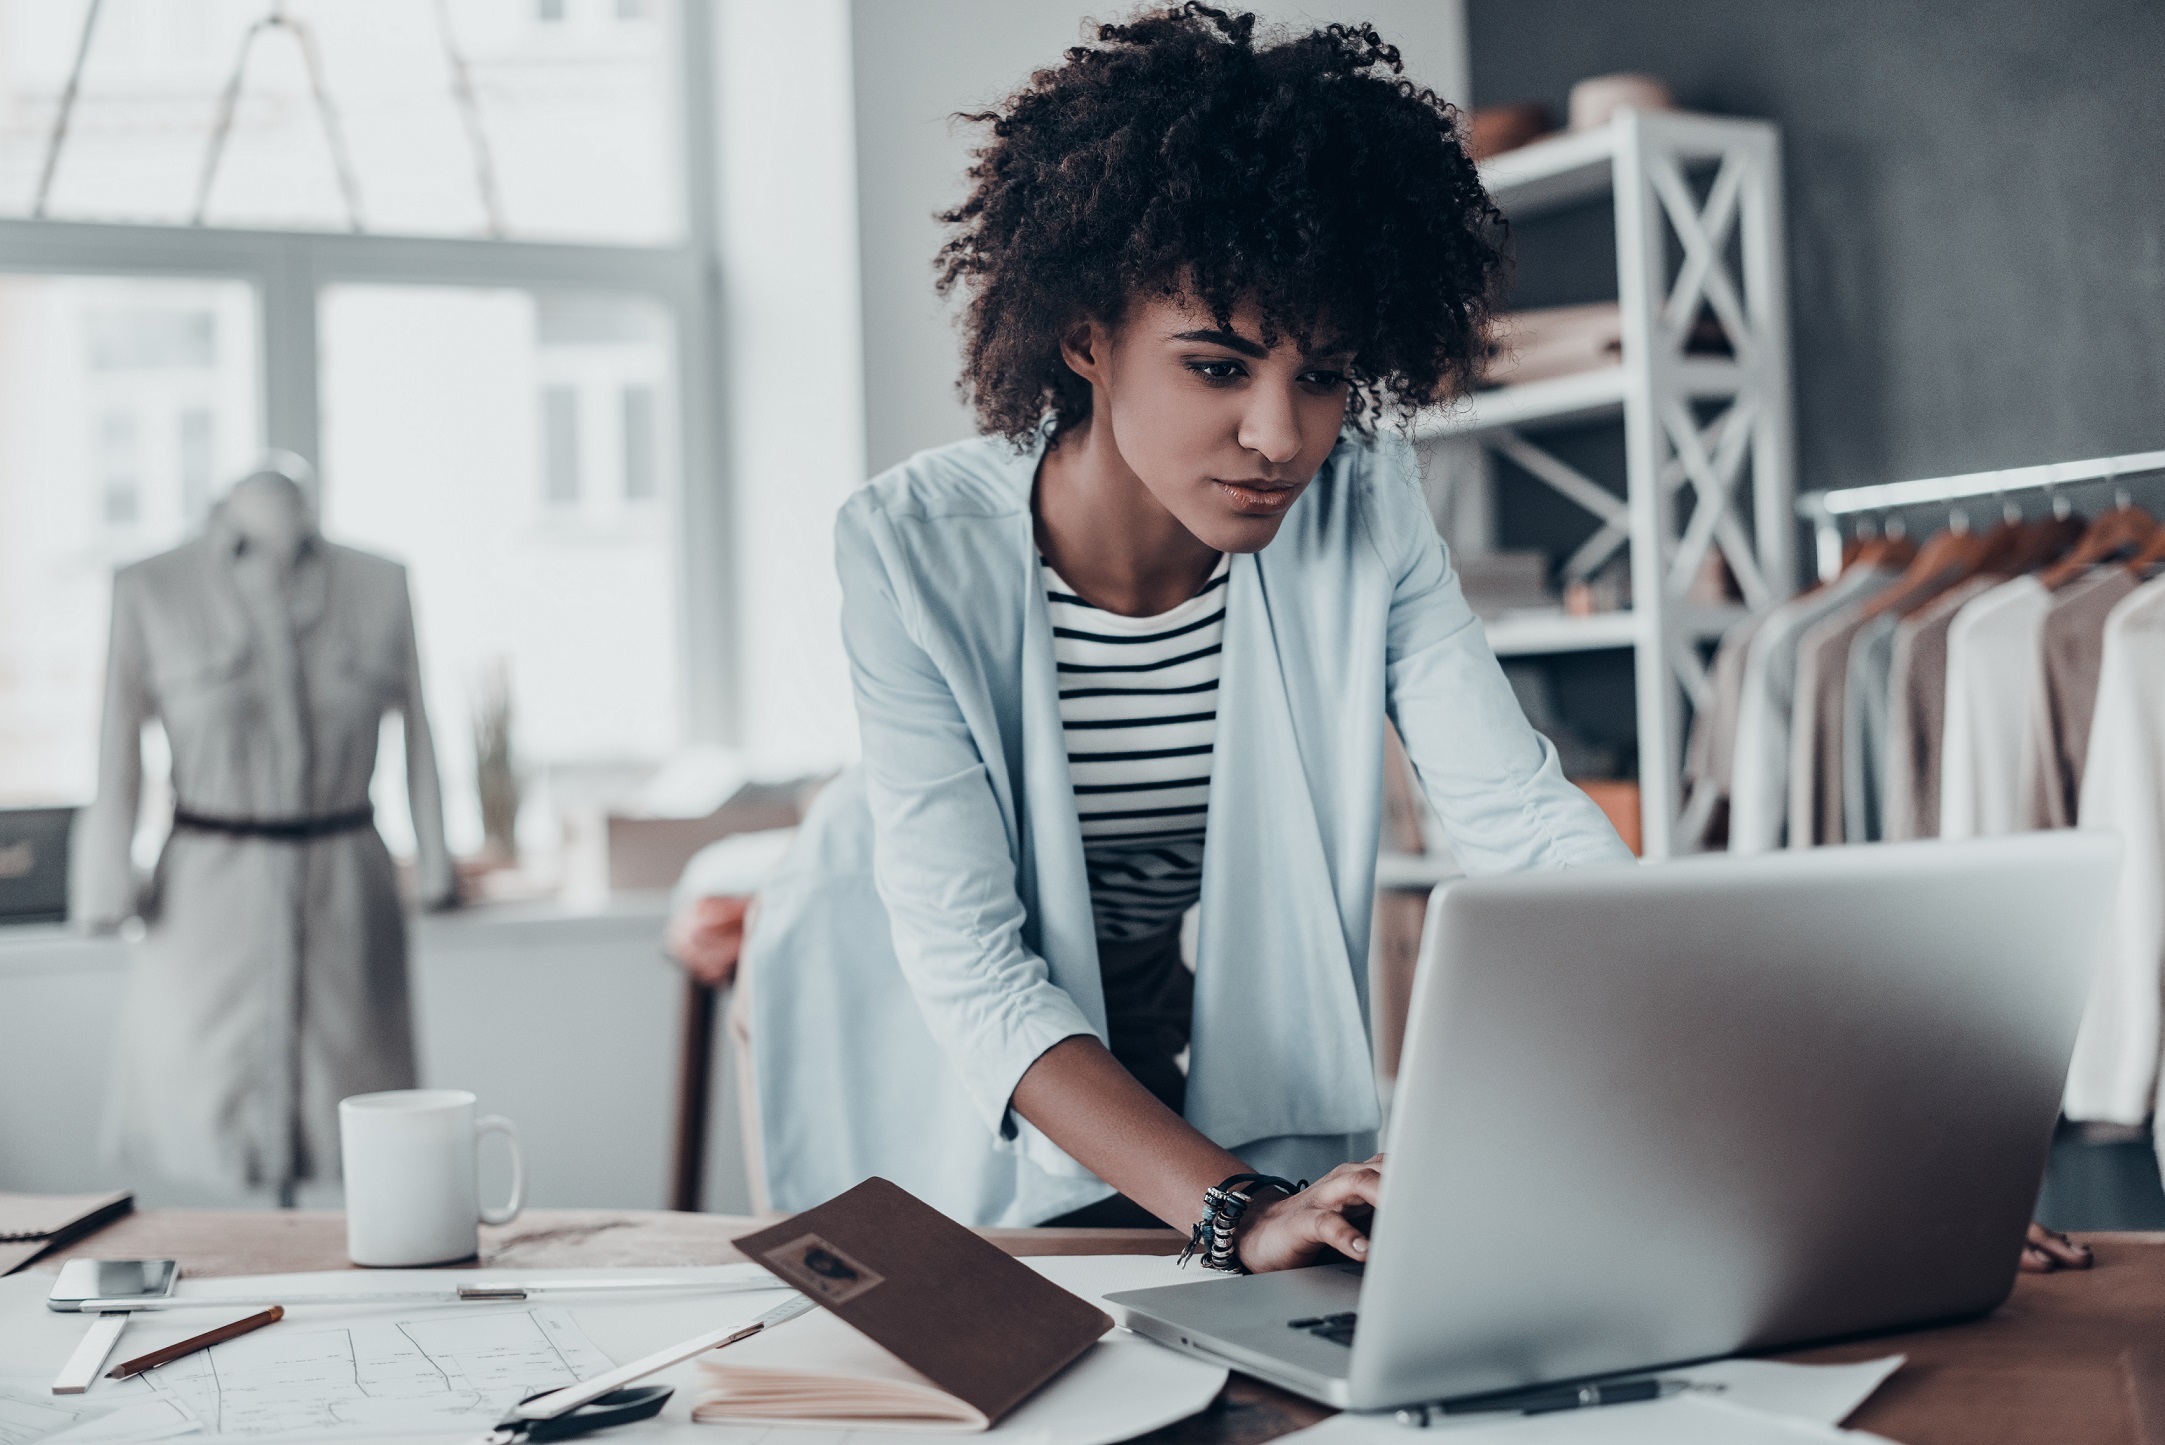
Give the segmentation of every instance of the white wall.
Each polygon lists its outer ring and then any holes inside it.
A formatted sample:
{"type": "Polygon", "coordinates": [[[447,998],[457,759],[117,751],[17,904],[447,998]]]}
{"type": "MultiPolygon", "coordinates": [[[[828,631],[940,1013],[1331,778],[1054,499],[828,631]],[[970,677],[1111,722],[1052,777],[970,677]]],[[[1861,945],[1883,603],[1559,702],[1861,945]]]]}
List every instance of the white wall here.
{"type": "MultiPolygon", "coordinates": [[[[954,388],[959,355],[952,324],[932,290],[932,261],[942,238],[932,214],[960,200],[973,128],[949,124],[952,113],[988,107],[1081,38],[1086,15],[1113,19],[1129,6],[1083,6],[1072,0],[939,0],[935,3],[858,0],[853,4],[859,243],[862,255],[865,444],[868,466],[875,473],[919,450],[969,436],[975,427],[954,388]]],[[[1265,3],[1254,7],[1269,21],[1304,27],[1365,18],[1402,51],[1409,76],[1458,101],[1468,94],[1463,0],[1309,0],[1307,4],[1265,3]]]]}
{"type": "MultiPolygon", "coordinates": [[[[1080,38],[1089,10],[1075,0],[803,0],[718,0],[716,36],[720,185],[718,246],[729,341],[723,374],[737,543],[742,742],[760,756],[821,766],[855,756],[856,740],[830,549],[833,512],[859,483],[917,450],[968,436],[975,428],[954,387],[959,361],[954,330],[930,283],[941,231],[931,216],[960,197],[971,136],[947,117],[992,103],[1080,38]]],[[[1269,21],[1307,26],[1366,17],[1402,48],[1410,75],[1453,98],[1466,95],[1463,0],[1312,0],[1261,6],[1269,21]]]]}
{"type": "MultiPolygon", "coordinates": [[[[423,1085],[472,1089],[485,1112],[502,1112],[519,1127],[529,1167],[529,1202],[538,1207],[661,1208],[666,1200],[683,976],[661,956],[662,900],[626,899],[607,914],[583,916],[499,907],[421,919],[415,927],[413,969],[423,1085]]],[[[20,926],[0,930],[0,1190],[64,1193],[133,1186],[140,1204],[225,1207],[268,1204],[268,1197],[219,1192],[118,1172],[101,1156],[99,1134],[109,1062],[102,1047],[125,992],[127,949],[121,941],[20,926]]],[[[749,1210],[727,1029],[718,1029],[705,1205],[717,1213],[749,1210]]],[[[500,1200],[508,1185],[500,1145],[491,1142],[483,1153],[483,1197],[500,1200]]],[[[308,1186],[300,1193],[303,1206],[333,1207],[341,1197],[335,1186],[308,1186]]]]}

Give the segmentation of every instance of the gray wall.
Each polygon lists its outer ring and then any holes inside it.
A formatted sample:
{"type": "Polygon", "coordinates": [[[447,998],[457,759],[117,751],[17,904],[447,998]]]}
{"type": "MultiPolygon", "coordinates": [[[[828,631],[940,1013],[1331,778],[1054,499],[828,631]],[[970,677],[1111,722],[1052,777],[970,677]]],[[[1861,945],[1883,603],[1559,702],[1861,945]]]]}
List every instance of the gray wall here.
{"type": "MultiPolygon", "coordinates": [[[[873,474],[919,450],[971,435],[975,429],[954,388],[959,354],[951,322],[932,291],[932,261],[942,236],[931,215],[960,199],[972,132],[948,123],[954,111],[986,108],[1078,41],[1085,15],[1114,18],[1135,8],[1127,4],[1089,6],[1073,0],[942,0],[938,5],[855,0],[853,35],[864,335],[866,452],[873,474]]],[[[1362,17],[1400,47],[1410,75],[1449,97],[1463,96],[1463,27],[1460,0],[1312,0],[1305,4],[1262,4],[1252,7],[1272,21],[1313,25],[1362,17]]]]}
{"type": "MultiPolygon", "coordinates": [[[[1473,101],[1548,100],[1560,115],[1571,82],[1603,71],[1642,70],[1662,76],[1690,108],[1770,117],[1784,126],[1801,487],[1818,488],[2165,447],[2165,7],[2145,0],[1972,0],[1960,5],[1909,0],[1812,0],[1804,5],[1716,0],[1466,0],[1473,101]]],[[[1527,301],[1568,301],[1613,287],[1613,271],[1568,259],[1581,249],[1562,227],[1527,236],[1523,288],[1527,301]]]]}

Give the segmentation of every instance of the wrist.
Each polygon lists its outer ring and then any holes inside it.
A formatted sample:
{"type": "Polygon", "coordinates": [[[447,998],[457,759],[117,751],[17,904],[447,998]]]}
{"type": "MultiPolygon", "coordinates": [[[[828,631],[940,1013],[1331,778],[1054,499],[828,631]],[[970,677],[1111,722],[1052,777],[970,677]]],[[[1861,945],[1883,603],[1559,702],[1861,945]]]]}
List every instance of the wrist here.
{"type": "Polygon", "coordinates": [[[1274,1190],[1280,1198],[1289,1197],[1305,1186],[1274,1176],[1243,1172],[1205,1190],[1199,1218],[1179,1262],[1184,1265],[1199,1254],[1204,1268],[1231,1273],[1250,1272],[1239,1251],[1244,1222],[1280,1201],[1269,1193],[1274,1190]]]}
{"type": "Polygon", "coordinates": [[[1279,1211],[1298,1191],[1296,1187],[1280,1182],[1255,1185],[1250,1206],[1235,1224],[1233,1240],[1235,1258],[1241,1262],[1243,1269],[1254,1273],[1253,1264],[1247,1253],[1248,1243],[1265,1220],[1279,1211]]]}

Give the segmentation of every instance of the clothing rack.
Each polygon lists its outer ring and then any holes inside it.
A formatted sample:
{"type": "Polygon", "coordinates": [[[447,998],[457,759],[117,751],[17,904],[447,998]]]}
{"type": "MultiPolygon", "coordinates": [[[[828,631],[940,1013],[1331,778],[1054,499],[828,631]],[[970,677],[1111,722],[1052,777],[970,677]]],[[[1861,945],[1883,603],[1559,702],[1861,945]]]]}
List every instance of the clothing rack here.
{"type": "Polygon", "coordinates": [[[1796,499],[1797,512],[1814,526],[1817,569],[1822,581],[1839,573],[1842,550],[1840,518],[2026,490],[2052,490],[2087,483],[2114,483],[2165,471],[2165,450],[1806,493],[1796,499]]]}

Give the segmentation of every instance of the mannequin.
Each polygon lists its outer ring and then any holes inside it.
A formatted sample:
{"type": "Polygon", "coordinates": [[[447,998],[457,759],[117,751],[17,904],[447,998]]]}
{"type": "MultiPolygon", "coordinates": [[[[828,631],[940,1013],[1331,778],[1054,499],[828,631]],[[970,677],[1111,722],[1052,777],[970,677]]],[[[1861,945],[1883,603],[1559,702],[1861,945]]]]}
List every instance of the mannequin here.
{"type": "Polygon", "coordinates": [[[107,1145],[128,1166],[211,1186],[273,1189],[288,1203],[298,1181],[337,1175],[337,1101],[348,1094],[413,1086],[417,1080],[408,982],[406,926],[394,867],[374,826],[369,794],[383,714],[402,714],[420,902],[440,908],[456,902],[405,574],[399,564],[323,540],[295,458],[248,475],[227,493],[200,537],[116,573],[97,800],[81,820],[71,913],[84,928],[105,929],[141,917],[107,1121],[107,1145]],[[142,726],[161,720],[171,745],[175,826],[147,885],[135,876],[129,853],[140,804],[142,726]]]}
{"type": "Polygon", "coordinates": [[[227,516],[250,550],[258,551],[283,574],[291,571],[302,548],[315,531],[312,507],[297,481],[285,472],[267,468],[247,476],[234,485],[222,505],[227,516]]]}

